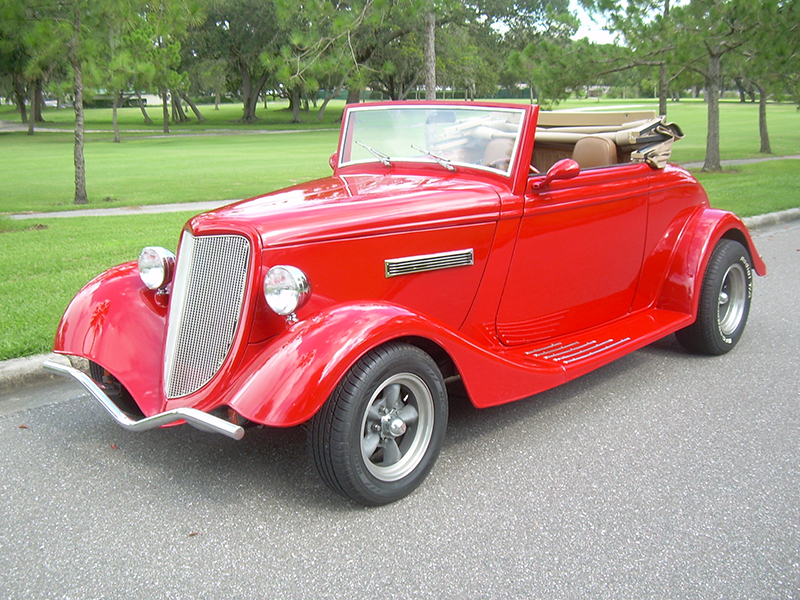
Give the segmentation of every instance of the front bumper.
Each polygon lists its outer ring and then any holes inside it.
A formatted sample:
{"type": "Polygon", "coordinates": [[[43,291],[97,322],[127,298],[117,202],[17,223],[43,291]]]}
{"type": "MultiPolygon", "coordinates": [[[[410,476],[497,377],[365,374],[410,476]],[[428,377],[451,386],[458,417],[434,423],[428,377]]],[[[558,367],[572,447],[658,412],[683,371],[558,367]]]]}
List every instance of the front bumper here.
{"type": "Polygon", "coordinates": [[[138,420],[133,420],[120,410],[95,382],[84,373],[74,368],[48,361],[42,366],[47,370],[55,374],[66,377],[71,377],[83,386],[106,410],[119,425],[128,430],[137,432],[152,429],[179,421],[183,421],[200,430],[213,433],[219,433],[239,441],[244,435],[244,429],[240,426],[234,424],[196,409],[183,407],[170,410],[138,420]]]}

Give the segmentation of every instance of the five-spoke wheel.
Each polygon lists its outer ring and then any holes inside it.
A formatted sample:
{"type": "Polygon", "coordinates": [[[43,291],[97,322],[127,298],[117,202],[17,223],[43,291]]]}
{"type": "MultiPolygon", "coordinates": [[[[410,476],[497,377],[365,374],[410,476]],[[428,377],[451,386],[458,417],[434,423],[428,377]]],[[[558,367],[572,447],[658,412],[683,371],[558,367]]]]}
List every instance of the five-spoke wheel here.
{"type": "Polygon", "coordinates": [[[334,490],[364,504],[373,505],[385,504],[402,498],[415,489],[427,475],[437,458],[445,433],[448,412],[446,391],[441,373],[432,358],[417,347],[403,343],[392,343],[373,350],[360,359],[342,380],[326,403],[312,420],[309,429],[309,448],[313,461],[323,480],[334,490]]]}
{"type": "Polygon", "coordinates": [[[678,339],[683,346],[696,352],[714,355],[724,354],[732,349],[739,340],[744,330],[749,312],[752,293],[752,271],[749,254],[741,244],[733,240],[723,239],[718,243],[708,263],[700,292],[697,320],[690,326],[677,332],[678,339]]]}

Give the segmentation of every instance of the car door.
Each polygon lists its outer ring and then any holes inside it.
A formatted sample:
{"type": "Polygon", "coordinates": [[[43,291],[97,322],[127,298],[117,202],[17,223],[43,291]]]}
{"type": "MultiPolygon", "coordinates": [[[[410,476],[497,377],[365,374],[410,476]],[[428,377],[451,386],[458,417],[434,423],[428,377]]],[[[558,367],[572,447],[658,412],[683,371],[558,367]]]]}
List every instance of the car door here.
{"type": "Polygon", "coordinates": [[[630,311],[642,267],[646,230],[650,168],[644,164],[628,164],[583,170],[575,178],[552,182],[542,190],[533,190],[526,195],[518,236],[496,321],[498,337],[506,345],[517,345],[570,334],[620,318],[630,311]]]}

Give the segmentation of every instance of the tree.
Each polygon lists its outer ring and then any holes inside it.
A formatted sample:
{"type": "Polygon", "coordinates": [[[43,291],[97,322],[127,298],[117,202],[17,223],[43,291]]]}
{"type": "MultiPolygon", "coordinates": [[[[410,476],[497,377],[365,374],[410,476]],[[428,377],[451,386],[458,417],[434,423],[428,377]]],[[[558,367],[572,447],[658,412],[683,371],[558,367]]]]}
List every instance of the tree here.
{"type": "Polygon", "coordinates": [[[759,124],[760,152],[771,154],[766,111],[768,97],[776,92],[780,93],[788,77],[800,71],[800,8],[795,0],[787,2],[779,0],[764,0],[759,3],[757,27],[744,40],[737,65],[742,79],[750,83],[759,96],[759,124]]]}
{"type": "Polygon", "coordinates": [[[755,12],[758,5],[747,0],[692,0],[689,4],[675,8],[672,13],[675,17],[676,31],[676,56],[689,68],[701,74],[705,80],[707,106],[708,110],[706,152],[703,171],[721,171],[719,127],[719,103],[722,80],[722,57],[742,46],[758,22],[755,12]]]}
{"type": "Polygon", "coordinates": [[[279,26],[275,0],[217,0],[208,6],[205,21],[191,32],[187,39],[187,51],[192,52],[209,60],[223,60],[233,89],[239,89],[243,107],[242,122],[249,123],[255,121],[259,96],[273,73],[270,66],[261,61],[264,55],[279,57],[281,48],[286,41],[286,31],[279,26]]]}

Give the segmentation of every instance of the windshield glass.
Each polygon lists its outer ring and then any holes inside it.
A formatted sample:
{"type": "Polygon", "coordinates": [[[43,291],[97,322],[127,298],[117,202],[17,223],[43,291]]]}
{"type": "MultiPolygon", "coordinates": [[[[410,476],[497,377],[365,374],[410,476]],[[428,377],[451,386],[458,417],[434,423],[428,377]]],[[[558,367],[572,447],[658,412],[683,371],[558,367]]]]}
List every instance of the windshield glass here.
{"type": "Polygon", "coordinates": [[[452,170],[459,165],[485,169],[508,175],[516,152],[524,113],[521,109],[460,106],[367,106],[351,109],[348,114],[344,137],[340,150],[340,166],[378,161],[388,166],[400,162],[412,161],[439,164],[442,168],[452,170]]]}

